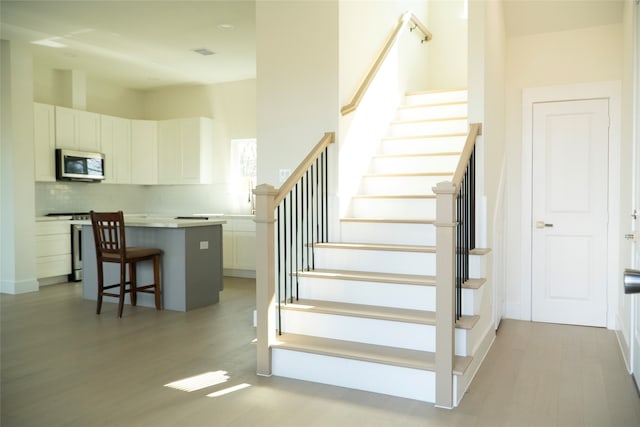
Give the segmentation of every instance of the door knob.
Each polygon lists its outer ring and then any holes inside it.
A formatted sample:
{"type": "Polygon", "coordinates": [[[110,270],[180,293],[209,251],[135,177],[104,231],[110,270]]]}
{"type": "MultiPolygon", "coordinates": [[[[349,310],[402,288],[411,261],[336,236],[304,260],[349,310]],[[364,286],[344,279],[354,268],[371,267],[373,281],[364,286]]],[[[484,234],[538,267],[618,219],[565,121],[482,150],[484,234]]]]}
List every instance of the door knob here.
{"type": "Polygon", "coordinates": [[[546,223],[543,221],[536,221],[536,228],[540,229],[545,228],[549,228],[553,227],[553,224],[546,223]]]}

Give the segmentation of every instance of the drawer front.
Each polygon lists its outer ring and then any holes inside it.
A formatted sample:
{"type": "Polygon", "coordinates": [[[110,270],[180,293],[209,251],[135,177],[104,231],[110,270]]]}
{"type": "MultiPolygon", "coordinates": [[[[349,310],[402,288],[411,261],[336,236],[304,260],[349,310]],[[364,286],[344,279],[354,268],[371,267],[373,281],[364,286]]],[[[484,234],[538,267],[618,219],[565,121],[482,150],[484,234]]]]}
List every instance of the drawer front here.
{"type": "Polygon", "coordinates": [[[36,253],[37,257],[42,257],[58,255],[71,255],[71,249],[70,234],[68,233],[63,235],[50,235],[38,236],[36,239],[36,247],[37,245],[36,253]]]}
{"type": "Polygon", "coordinates": [[[36,222],[36,235],[42,235],[63,234],[70,235],[70,222],[62,220],[60,221],[40,221],[36,222]]]}
{"type": "Polygon", "coordinates": [[[37,278],[42,278],[66,275],[71,274],[71,254],[61,255],[42,257],[37,258],[37,262],[36,266],[37,270],[37,278]]]}

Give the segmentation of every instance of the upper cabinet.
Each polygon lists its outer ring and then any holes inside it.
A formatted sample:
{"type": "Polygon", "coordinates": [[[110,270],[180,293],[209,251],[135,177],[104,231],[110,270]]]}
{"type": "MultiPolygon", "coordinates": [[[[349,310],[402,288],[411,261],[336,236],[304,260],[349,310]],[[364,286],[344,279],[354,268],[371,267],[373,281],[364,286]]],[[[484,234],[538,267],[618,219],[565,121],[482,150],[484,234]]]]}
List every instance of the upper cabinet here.
{"type": "Polygon", "coordinates": [[[101,134],[101,151],[105,156],[105,178],[104,183],[115,184],[131,184],[132,180],[131,175],[131,120],[117,117],[102,115],[100,124],[101,134]]]}
{"type": "Polygon", "coordinates": [[[55,123],[56,147],[83,151],[100,152],[100,115],[96,113],[56,106],[55,109],[55,123]]]}
{"type": "Polygon", "coordinates": [[[158,184],[197,184],[210,183],[212,179],[213,137],[213,120],[206,118],[187,118],[183,119],[167,120],[158,123],[158,184]]]}
{"type": "Polygon", "coordinates": [[[55,151],[55,113],[54,106],[38,103],[34,103],[34,161],[35,181],[55,181],[55,159],[54,155],[55,151]]]}
{"type": "Polygon", "coordinates": [[[149,185],[158,184],[158,122],[150,120],[131,120],[131,159],[132,163],[131,168],[132,184],[149,185]]]}

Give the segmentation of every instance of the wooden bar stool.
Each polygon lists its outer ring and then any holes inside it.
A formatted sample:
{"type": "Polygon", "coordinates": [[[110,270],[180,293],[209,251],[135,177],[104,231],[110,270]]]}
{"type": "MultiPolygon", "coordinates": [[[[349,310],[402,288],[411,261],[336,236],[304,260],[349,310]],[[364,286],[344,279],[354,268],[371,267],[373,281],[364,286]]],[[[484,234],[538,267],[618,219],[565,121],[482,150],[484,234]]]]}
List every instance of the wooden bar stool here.
{"type": "Polygon", "coordinates": [[[122,317],[125,293],[129,293],[131,305],[135,306],[138,292],[154,294],[156,309],[161,310],[161,297],[159,271],[159,265],[161,250],[156,248],[136,247],[126,247],[124,218],[122,211],[100,213],[92,211],[90,213],[95,243],[97,265],[98,285],[97,306],[96,313],[100,315],[103,296],[109,296],[118,297],[119,301],[118,308],[118,317],[122,317]],[[142,286],[138,286],[136,282],[136,270],[137,262],[152,260],[153,264],[154,283],[142,286]],[[104,286],[103,263],[116,263],[120,265],[120,282],[104,286]],[[129,281],[126,280],[127,264],[129,272],[129,281]],[[106,291],[117,288],[118,292],[106,291]]]}

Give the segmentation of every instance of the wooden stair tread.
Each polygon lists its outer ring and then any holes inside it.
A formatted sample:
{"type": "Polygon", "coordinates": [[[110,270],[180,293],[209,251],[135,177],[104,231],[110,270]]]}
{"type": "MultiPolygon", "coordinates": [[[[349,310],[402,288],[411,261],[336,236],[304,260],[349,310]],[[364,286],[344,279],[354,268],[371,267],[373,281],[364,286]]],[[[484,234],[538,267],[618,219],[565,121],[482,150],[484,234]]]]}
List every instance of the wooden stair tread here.
{"type": "MultiPolygon", "coordinates": [[[[317,278],[339,280],[361,281],[422,286],[436,286],[435,276],[391,273],[354,271],[348,270],[318,269],[314,270],[304,270],[291,274],[301,277],[317,278]]],[[[482,287],[487,280],[484,278],[470,278],[461,286],[466,289],[478,289],[482,287]]]]}
{"type": "Polygon", "coordinates": [[[364,243],[328,242],[324,243],[317,243],[311,244],[315,247],[322,248],[348,249],[355,250],[374,250],[410,252],[416,252],[435,253],[435,246],[423,245],[412,245],[390,244],[364,243]]]}
{"type": "MultiPolygon", "coordinates": [[[[362,318],[428,325],[435,325],[435,312],[430,311],[382,306],[377,306],[321,300],[299,299],[299,300],[281,305],[282,310],[300,311],[362,318]]],[[[462,316],[456,322],[455,327],[461,329],[472,329],[478,321],[479,316],[462,316]]]]}
{"type": "Polygon", "coordinates": [[[453,121],[466,120],[469,118],[466,116],[458,116],[454,117],[447,117],[437,118],[419,119],[397,120],[390,121],[390,124],[393,125],[412,124],[419,123],[425,123],[444,122],[453,121]]]}
{"type": "Polygon", "coordinates": [[[375,223],[383,223],[406,224],[434,224],[436,219],[404,219],[380,218],[350,217],[346,217],[339,220],[345,222],[375,223]]]}
{"type": "Polygon", "coordinates": [[[466,101],[444,101],[442,102],[425,103],[415,104],[403,104],[398,107],[400,110],[417,108],[436,107],[441,106],[462,105],[466,105],[469,103],[466,101]]]}
{"type": "Polygon", "coordinates": [[[466,137],[468,133],[464,132],[459,133],[455,132],[450,133],[439,133],[419,135],[397,136],[387,136],[380,139],[385,141],[396,140],[407,140],[422,139],[437,138],[460,137],[466,137]]]}
{"type": "MultiPolygon", "coordinates": [[[[277,348],[312,353],[321,355],[337,357],[409,368],[431,371],[435,370],[435,353],[422,351],[353,342],[294,334],[284,334],[277,336],[272,348],[277,348]]],[[[463,374],[472,361],[472,357],[454,356],[454,374],[459,375],[463,374]]]]}
{"type": "Polygon", "coordinates": [[[404,173],[372,173],[364,174],[363,177],[383,178],[386,177],[422,177],[445,176],[453,176],[454,172],[450,171],[440,171],[438,172],[426,172],[404,173]]]}
{"type": "Polygon", "coordinates": [[[300,271],[295,274],[301,277],[308,277],[334,279],[340,280],[363,281],[402,284],[407,284],[421,286],[435,286],[435,276],[388,273],[340,270],[322,269],[316,269],[307,271],[300,271]]]}
{"type": "MultiPolygon", "coordinates": [[[[455,156],[459,156],[462,154],[459,152],[432,152],[428,153],[408,153],[386,154],[378,154],[371,157],[377,159],[398,158],[403,158],[426,157],[434,157],[455,156]]],[[[417,173],[420,175],[424,175],[426,173],[417,173]]],[[[449,174],[453,173],[447,172],[449,174]]]]}
{"type": "Polygon", "coordinates": [[[358,194],[352,196],[352,199],[434,199],[436,198],[435,194],[411,194],[407,195],[401,194],[358,194]]]}

